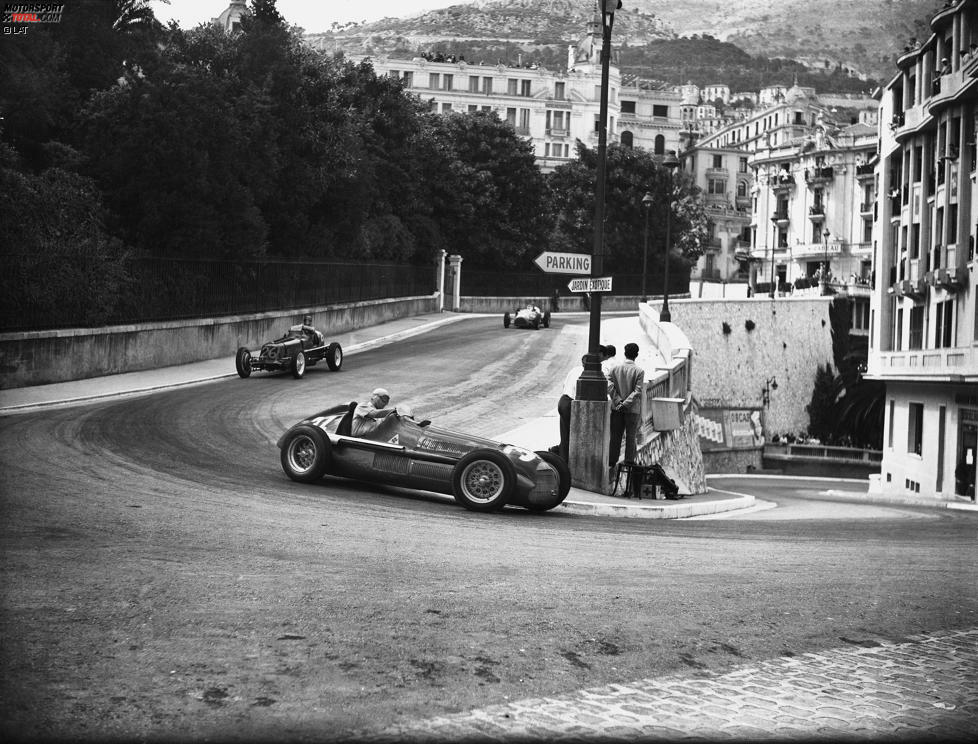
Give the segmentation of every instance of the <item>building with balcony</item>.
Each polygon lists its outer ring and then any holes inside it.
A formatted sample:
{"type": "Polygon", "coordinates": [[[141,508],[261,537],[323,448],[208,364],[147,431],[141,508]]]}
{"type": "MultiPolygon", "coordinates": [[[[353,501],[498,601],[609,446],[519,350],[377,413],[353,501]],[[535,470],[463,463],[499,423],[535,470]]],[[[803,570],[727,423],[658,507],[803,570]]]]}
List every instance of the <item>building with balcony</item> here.
{"type": "Polygon", "coordinates": [[[944,500],[973,497],[978,453],[978,321],[975,282],[975,248],[978,196],[976,185],[976,111],[978,107],[978,0],[949,1],[930,19],[931,34],[926,41],[908,46],[896,61],[897,75],[880,91],[879,161],[875,168],[880,196],[873,231],[875,281],[871,298],[870,345],[867,377],[885,382],[886,390],[884,450],[878,489],[889,494],[921,494],[944,500]]]}

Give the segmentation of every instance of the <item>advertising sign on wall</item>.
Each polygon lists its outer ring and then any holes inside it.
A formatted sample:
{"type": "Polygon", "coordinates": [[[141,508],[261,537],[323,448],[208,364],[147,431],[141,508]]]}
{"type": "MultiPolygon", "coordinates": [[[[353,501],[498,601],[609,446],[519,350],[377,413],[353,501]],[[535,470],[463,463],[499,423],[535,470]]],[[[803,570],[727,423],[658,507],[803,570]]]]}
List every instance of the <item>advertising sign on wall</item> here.
{"type": "Polygon", "coordinates": [[[764,439],[760,409],[738,409],[722,408],[708,409],[700,408],[695,419],[702,451],[725,449],[748,449],[760,447],[764,444],[764,439]]]}

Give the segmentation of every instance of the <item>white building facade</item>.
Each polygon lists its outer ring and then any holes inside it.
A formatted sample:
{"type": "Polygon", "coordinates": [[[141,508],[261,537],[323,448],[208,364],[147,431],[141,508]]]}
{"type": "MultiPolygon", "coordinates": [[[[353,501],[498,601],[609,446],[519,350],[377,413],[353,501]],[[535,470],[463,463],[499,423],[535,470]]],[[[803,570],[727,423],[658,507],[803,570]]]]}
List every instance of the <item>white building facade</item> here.
{"type": "Polygon", "coordinates": [[[868,376],[886,383],[884,452],[878,489],[890,494],[927,496],[946,501],[973,500],[978,444],[978,321],[975,282],[975,246],[978,211],[976,120],[978,113],[978,0],[951,1],[930,20],[932,34],[925,42],[908,48],[897,60],[898,73],[881,92],[880,153],[875,175],[879,186],[878,213],[873,233],[875,286],[872,296],[871,335],[868,376]]]}

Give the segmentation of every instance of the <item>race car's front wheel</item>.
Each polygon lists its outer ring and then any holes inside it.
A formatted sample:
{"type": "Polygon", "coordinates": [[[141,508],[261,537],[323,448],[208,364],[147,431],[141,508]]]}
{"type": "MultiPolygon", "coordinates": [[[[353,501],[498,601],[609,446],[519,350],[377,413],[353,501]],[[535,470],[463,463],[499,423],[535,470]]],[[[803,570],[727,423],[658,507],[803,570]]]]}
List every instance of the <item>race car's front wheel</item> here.
{"type": "Polygon", "coordinates": [[[503,322],[504,328],[509,328],[511,323],[511,317],[509,312],[504,313],[503,322]]]}
{"type": "Polygon", "coordinates": [[[284,471],[291,479],[299,482],[308,483],[317,481],[327,472],[331,457],[331,446],[327,437],[318,429],[309,425],[299,425],[289,433],[281,449],[280,459],[284,471]]]}
{"type": "Polygon", "coordinates": [[[252,370],[251,365],[251,354],[247,347],[238,347],[235,363],[238,375],[242,378],[248,378],[251,374],[252,370]]]}
{"type": "Polygon", "coordinates": [[[466,509],[479,512],[489,512],[501,509],[505,506],[514,491],[517,477],[515,467],[507,457],[498,451],[482,449],[465,454],[455,466],[452,475],[452,487],[454,498],[466,509]]]}
{"type": "Polygon", "coordinates": [[[333,371],[338,371],[341,369],[343,360],[343,353],[340,343],[334,342],[327,347],[325,358],[329,369],[333,371]]]}
{"type": "Polygon", "coordinates": [[[306,361],[305,354],[301,351],[297,351],[291,362],[291,372],[293,377],[297,379],[302,378],[305,373],[306,367],[306,361]]]}

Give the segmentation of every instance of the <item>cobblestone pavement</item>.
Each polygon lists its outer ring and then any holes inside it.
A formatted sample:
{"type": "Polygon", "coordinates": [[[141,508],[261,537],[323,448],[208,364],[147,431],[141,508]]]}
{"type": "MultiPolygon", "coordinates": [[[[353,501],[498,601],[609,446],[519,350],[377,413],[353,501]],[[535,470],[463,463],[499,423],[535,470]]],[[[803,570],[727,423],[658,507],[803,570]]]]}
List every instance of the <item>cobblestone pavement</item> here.
{"type": "Polygon", "coordinates": [[[526,699],[447,716],[404,723],[358,739],[365,742],[421,742],[543,740],[550,741],[729,741],[733,740],[978,741],[978,628],[907,637],[899,641],[853,640],[847,646],[744,666],[726,674],[683,674],[582,690],[553,698],[526,699]]]}

